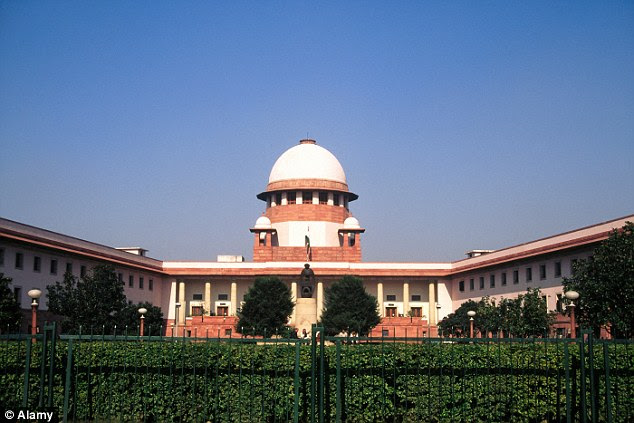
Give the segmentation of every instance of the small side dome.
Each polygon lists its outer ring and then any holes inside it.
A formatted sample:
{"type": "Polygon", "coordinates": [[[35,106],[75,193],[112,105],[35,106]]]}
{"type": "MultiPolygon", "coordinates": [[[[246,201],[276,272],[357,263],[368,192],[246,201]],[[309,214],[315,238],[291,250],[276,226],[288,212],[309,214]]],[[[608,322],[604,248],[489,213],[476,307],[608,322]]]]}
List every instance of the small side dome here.
{"type": "Polygon", "coordinates": [[[257,229],[271,229],[271,222],[269,218],[265,216],[261,216],[256,220],[254,228],[257,229]]]}
{"type": "Polygon", "coordinates": [[[360,229],[360,224],[358,220],[354,217],[350,217],[346,218],[344,222],[344,229],[360,229]]]}

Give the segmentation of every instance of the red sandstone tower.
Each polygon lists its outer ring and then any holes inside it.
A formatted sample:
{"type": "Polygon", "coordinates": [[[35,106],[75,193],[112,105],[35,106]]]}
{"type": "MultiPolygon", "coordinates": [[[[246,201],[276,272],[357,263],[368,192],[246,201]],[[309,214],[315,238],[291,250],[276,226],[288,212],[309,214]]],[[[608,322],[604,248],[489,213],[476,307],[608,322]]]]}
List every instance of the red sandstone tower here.
{"type": "Polygon", "coordinates": [[[257,262],[272,261],[334,261],[361,262],[360,234],[365,231],[349,211],[349,203],[359,196],[349,191],[344,170],[335,156],[311,139],[305,139],[281,155],[272,168],[266,190],[256,197],[266,202],[266,211],[256,222],[254,227],[249,230],[254,233],[253,261],[257,262]]]}

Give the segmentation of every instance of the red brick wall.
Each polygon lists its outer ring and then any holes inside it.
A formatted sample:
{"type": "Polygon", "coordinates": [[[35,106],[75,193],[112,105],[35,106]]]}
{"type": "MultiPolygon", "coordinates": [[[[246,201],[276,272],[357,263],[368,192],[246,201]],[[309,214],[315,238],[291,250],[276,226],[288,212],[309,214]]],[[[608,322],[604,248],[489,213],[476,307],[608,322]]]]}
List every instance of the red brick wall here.
{"type": "Polygon", "coordinates": [[[352,215],[345,207],[337,206],[332,206],[324,204],[290,204],[288,205],[271,207],[266,210],[265,215],[274,223],[292,221],[325,221],[343,224],[346,218],[352,215]]]}
{"type": "MultiPolygon", "coordinates": [[[[254,239],[253,262],[278,261],[306,261],[306,247],[287,247],[271,246],[270,233],[267,233],[267,241],[265,246],[260,246],[259,234],[255,233],[254,239]]],[[[350,247],[346,244],[340,247],[315,247],[311,248],[311,256],[309,261],[338,262],[338,261],[347,262],[361,262],[361,256],[360,237],[358,236],[354,246],[350,247]]]]}

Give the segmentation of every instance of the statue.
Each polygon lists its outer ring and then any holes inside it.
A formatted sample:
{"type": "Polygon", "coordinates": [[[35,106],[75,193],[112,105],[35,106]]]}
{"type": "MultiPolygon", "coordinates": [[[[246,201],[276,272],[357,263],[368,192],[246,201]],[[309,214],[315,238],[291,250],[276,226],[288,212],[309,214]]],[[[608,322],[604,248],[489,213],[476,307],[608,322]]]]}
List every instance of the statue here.
{"type": "Polygon", "coordinates": [[[300,279],[301,295],[302,298],[312,298],[313,290],[314,290],[315,276],[314,271],[310,268],[310,264],[306,263],[300,275],[301,281],[300,279]]]}

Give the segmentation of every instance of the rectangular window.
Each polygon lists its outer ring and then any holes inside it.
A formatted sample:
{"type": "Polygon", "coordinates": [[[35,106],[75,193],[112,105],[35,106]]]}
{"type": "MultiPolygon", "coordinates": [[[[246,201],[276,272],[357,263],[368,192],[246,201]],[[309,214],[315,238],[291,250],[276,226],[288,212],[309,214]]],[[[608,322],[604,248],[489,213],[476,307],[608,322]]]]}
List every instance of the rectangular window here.
{"type": "Polygon", "coordinates": [[[287,193],[287,204],[296,204],[296,192],[292,191],[287,193]]]}
{"type": "Polygon", "coordinates": [[[24,259],[23,253],[17,252],[15,258],[15,268],[18,269],[23,269],[23,265],[24,259]]]}
{"type": "Polygon", "coordinates": [[[531,282],[532,280],[532,269],[533,268],[529,267],[527,268],[526,269],[526,282],[531,282]]]}
{"type": "Polygon", "coordinates": [[[16,302],[21,306],[21,287],[14,287],[13,290],[14,297],[16,302]]]}
{"type": "Polygon", "coordinates": [[[192,299],[196,301],[204,300],[203,299],[203,294],[199,293],[195,293],[197,294],[193,294],[192,299]]]}
{"type": "Polygon", "coordinates": [[[396,301],[396,295],[386,295],[386,301],[396,301]]]}
{"type": "Polygon", "coordinates": [[[80,277],[84,277],[86,274],[86,266],[84,265],[83,264],[80,268],[80,277]]]}
{"type": "Polygon", "coordinates": [[[143,277],[139,277],[139,289],[144,289],[144,279],[143,277]]]}
{"type": "Polygon", "coordinates": [[[40,272],[41,270],[41,257],[36,256],[34,257],[33,266],[33,271],[36,272],[40,272]]]}
{"type": "Polygon", "coordinates": [[[542,264],[541,266],[540,264],[539,270],[540,274],[540,278],[541,280],[546,279],[546,265],[542,264]]]}
{"type": "Polygon", "coordinates": [[[229,329],[225,329],[225,336],[227,337],[231,337],[232,335],[232,329],[228,328],[229,329]]]}
{"type": "Polygon", "coordinates": [[[506,272],[502,272],[504,273],[501,273],[501,284],[502,286],[506,286],[507,284],[507,276],[506,272]]]}
{"type": "Polygon", "coordinates": [[[18,269],[22,269],[24,266],[24,254],[20,253],[15,253],[15,268],[18,269]]]}
{"type": "Polygon", "coordinates": [[[475,285],[474,280],[472,277],[469,281],[469,287],[472,292],[475,288],[475,285]]]}
{"type": "Polygon", "coordinates": [[[5,252],[4,248],[0,248],[0,266],[4,266],[4,260],[5,252]]]}
{"type": "Polygon", "coordinates": [[[557,277],[561,277],[561,263],[562,262],[558,261],[554,263],[554,276],[557,277]]]}
{"type": "Polygon", "coordinates": [[[50,264],[50,274],[56,275],[57,273],[58,265],[58,261],[55,259],[51,259],[50,264]]]}
{"type": "Polygon", "coordinates": [[[411,310],[411,317],[422,317],[422,308],[420,307],[412,307],[411,310]]]}
{"type": "Polygon", "coordinates": [[[135,287],[134,286],[134,277],[133,275],[129,275],[128,286],[131,288],[135,287]]]}
{"type": "Polygon", "coordinates": [[[118,273],[117,276],[119,282],[122,282],[123,280],[123,275],[122,273],[118,273]]]}
{"type": "Polygon", "coordinates": [[[319,192],[319,204],[327,204],[328,202],[328,196],[327,192],[319,192]]]}
{"type": "Polygon", "coordinates": [[[420,302],[421,300],[421,295],[412,295],[411,297],[411,301],[416,302],[420,302]]]}
{"type": "Polygon", "coordinates": [[[340,204],[340,195],[336,193],[333,196],[333,203],[335,206],[339,206],[340,204]]]}
{"type": "Polygon", "coordinates": [[[459,290],[460,292],[464,292],[465,288],[465,285],[464,280],[461,280],[459,283],[459,290]]]}
{"type": "Polygon", "coordinates": [[[310,191],[303,191],[302,194],[302,204],[312,204],[312,192],[310,191]]]}
{"type": "Polygon", "coordinates": [[[483,290],[485,286],[484,277],[479,277],[479,289],[483,290]]]}
{"type": "Polygon", "coordinates": [[[220,301],[224,301],[228,300],[228,294],[218,294],[218,300],[220,301]]]}
{"type": "Polygon", "coordinates": [[[495,283],[496,283],[495,279],[495,275],[493,274],[491,275],[490,276],[490,288],[495,288],[495,283]]]}
{"type": "Polygon", "coordinates": [[[389,337],[389,329],[382,329],[382,337],[389,337]]]}
{"type": "Polygon", "coordinates": [[[514,284],[518,284],[519,282],[519,272],[518,270],[514,270],[513,273],[513,282],[514,284]]]}
{"type": "Polygon", "coordinates": [[[151,291],[153,291],[153,279],[149,279],[148,284],[148,289],[151,291]]]}
{"type": "Polygon", "coordinates": [[[559,313],[563,313],[563,307],[562,294],[557,294],[556,311],[559,313]]]}
{"type": "Polygon", "coordinates": [[[71,262],[67,262],[66,264],[66,268],[65,273],[72,275],[73,271],[73,264],[71,262]]]}
{"type": "Polygon", "coordinates": [[[275,201],[277,206],[281,205],[282,199],[282,194],[280,193],[276,193],[275,196],[275,201]]]}

